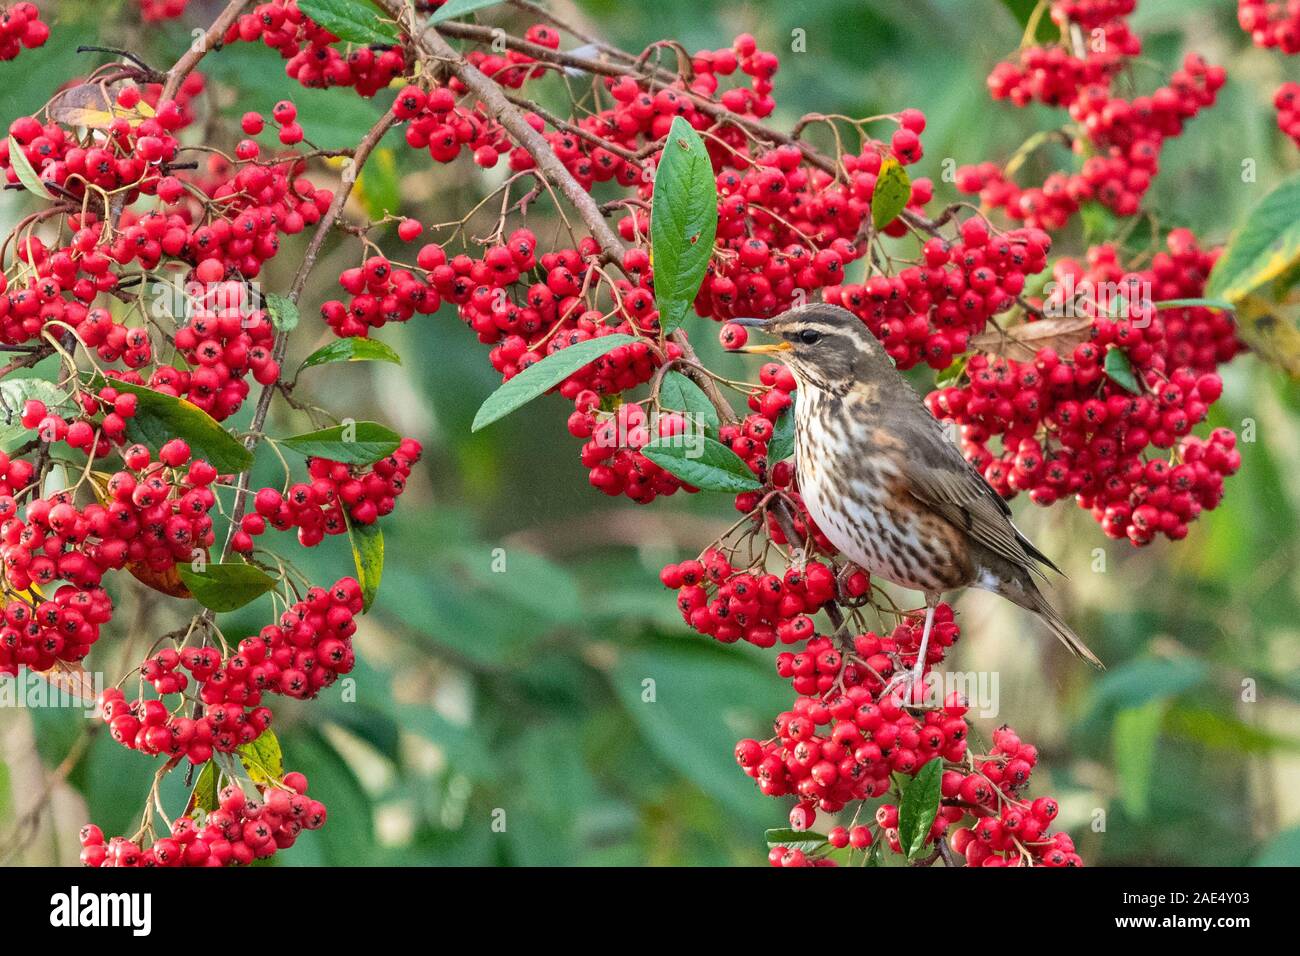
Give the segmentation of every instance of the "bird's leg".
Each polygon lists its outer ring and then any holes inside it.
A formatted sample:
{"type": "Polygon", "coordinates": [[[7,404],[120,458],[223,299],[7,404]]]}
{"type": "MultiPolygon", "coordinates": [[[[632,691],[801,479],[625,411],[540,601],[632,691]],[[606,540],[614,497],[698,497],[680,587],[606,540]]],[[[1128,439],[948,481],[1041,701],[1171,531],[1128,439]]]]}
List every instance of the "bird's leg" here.
{"type": "Polygon", "coordinates": [[[924,677],[929,639],[938,602],[941,595],[933,592],[926,592],[926,614],[923,627],[923,631],[917,657],[911,677],[911,686],[914,687],[921,683],[924,677]]]}
{"type": "Polygon", "coordinates": [[[882,692],[881,697],[888,696],[897,686],[906,685],[905,701],[909,703],[915,702],[914,689],[919,685],[923,687],[923,682],[929,638],[931,632],[935,610],[941,596],[936,593],[926,592],[926,611],[921,640],[915,664],[911,671],[894,674],[882,692]]]}

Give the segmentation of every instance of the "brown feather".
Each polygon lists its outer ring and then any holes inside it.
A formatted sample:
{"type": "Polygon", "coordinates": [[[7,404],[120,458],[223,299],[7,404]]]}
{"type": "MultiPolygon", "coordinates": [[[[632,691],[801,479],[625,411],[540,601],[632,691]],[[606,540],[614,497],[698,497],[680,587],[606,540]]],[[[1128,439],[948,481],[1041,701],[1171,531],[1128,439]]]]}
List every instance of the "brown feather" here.
{"type": "Polygon", "coordinates": [[[907,451],[900,463],[911,494],[963,530],[974,540],[1012,563],[1033,571],[1041,564],[1060,572],[1058,568],[1014,527],[1008,503],[992,488],[945,435],[942,428],[900,375],[899,383],[906,392],[880,406],[878,413],[884,420],[883,427],[903,437],[907,451]]]}

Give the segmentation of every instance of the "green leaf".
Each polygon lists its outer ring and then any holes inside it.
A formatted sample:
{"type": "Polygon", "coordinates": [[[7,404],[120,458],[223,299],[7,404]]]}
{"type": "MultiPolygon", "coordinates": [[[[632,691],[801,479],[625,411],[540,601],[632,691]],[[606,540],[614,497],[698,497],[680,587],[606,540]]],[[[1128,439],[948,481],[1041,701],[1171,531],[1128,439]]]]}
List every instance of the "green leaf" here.
{"type": "Polygon", "coordinates": [[[1184,298],[1159,301],[1154,303],[1155,309],[1160,310],[1196,307],[1210,308],[1230,311],[1235,308],[1234,304],[1224,299],[1206,298],[1184,298]]]}
{"type": "Polygon", "coordinates": [[[274,588],[276,581],[256,566],[240,562],[207,564],[202,571],[196,571],[190,563],[177,564],[177,572],[195,599],[205,607],[218,612],[229,612],[244,606],[274,588]]]}
{"type": "Polygon", "coordinates": [[[1167,733],[1196,741],[1206,747],[1243,753],[1267,754],[1281,751],[1300,752],[1300,738],[1274,733],[1241,720],[1209,709],[1175,705],[1171,707],[1164,720],[1164,728],[1167,733]]]}
{"type": "Polygon", "coordinates": [[[910,178],[903,166],[896,159],[890,158],[884,161],[878,175],[872,196],[871,204],[873,224],[877,230],[882,229],[891,222],[904,210],[911,195],[911,183],[910,178]]]}
{"type": "Polygon", "coordinates": [[[1104,362],[1104,370],[1111,380],[1132,394],[1141,394],[1141,389],[1126,352],[1119,348],[1112,347],[1108,349],[1104,362]]]}
{"type": "Polygon", "coordinates": [[[960,356],[936,375],[935,388],[942,388],[953,384],[959,380],[965,371],[969,360],[969,356],[960,356]]]}
{"type": "Polygon", "coordinates": [[[789,458],[794,454],[795,436],[795,407],[793,404],[781,412],[774,424],[773,433],[768,443],[768,450],[767,461],[770,468],[774,465],[789,458]]]}
{"type": "Polygon", "coordinates": [[[503,0],[449,0],[430,16],[429,23],[435,24],[459,17],[478,10],[497,5],[503,0]]]}
{"type": "Polygon", "coordinates": [[[909,860],[916,858],[924,847],[940,805],[941,797],[942,759],[934,758],[921,767],[912,781],[906,786],[900,802],[898,827],[899,843],[909,860]]]}
{"type": "Polygon", "coordinates": [[[136,415],[128,420],[127,435],[133,441],[139,441],[155,451],[172,438],[183,438],[189,445],[194,457],[205,459],[221,473],[239,473],[250,467],[254,461],[252,453],[203,410],[190,402],[146,387],[94,375],[89,377],[91,387],[99,388],[108,385],[119,391],[136,395],[138,400],[136,415]]]}
{"type": "Polygon", "coordinates": [[[655,175],[651,216],[651,251],[656,301],[661,329],[666,334],[682,325],[695,299],[713,251],[717,224],[717,203],[716,180],[706,147],[698,134],[684,118],[678,116],[672,122],[655,175]]]}
{"type": "Polygon", "coordinates": [[[333,341],[312,353],[302,363],[298,371],[321,365],[340,362],[375,361],[382,361],[400,365],[401,359],[397,352],[385,343],[367,338],[353,337],[333,341]]]}
{"type": "Polygon", "coordinates": [[[685,412],[692,417],[694,424],[702,425],[703,429],[716,433],[720,424],[717,411],[702,389],[687,376],[675,371],[669,371],[660,384],[659,401],[664,408],[685,412]]]}
{"type": "Polygon", "coordinates": [[[638,341],[635,336],[622,333],[614,333],[572,344],[549,355],[505,382],[485,400],[475,416],[471,430],[477,431],[505,416],[559,384],[573,374],[614,349],[638,341]]]}
{"type": "Polygon", "coordinates": [[[203,765],[193,790],[188,809],[199,809],[210,812],[217,809],[219,805],[218,791],[218,774],[215,761],[209,760],[203,765]]]}
{"type": "Polygon", "coordinates": [[[356,185],[357,193],[366,211],[372,220],[381,220],[386,215],[397,211],[402,200],[395,151],[390,147],[381,147],[374,151],[360,173],[356,185]]]}
{"type": "Polygon", "coordinates": [[[1137,820],[1144,819],[1148,813],[1152,778],[1159,735],[1165,710],[1168,705],[1168,699],[1153,699],[1139,706],[1121,710],[1116,714],[1112,732],[1115,769],[1122,804],[1127,815],[1137,820]]]}
{"type": "Polygon", "coordinates": [[[730,813],[770,826],[774,816],[769,802],[759,794],[753,781],[737,770],[734,757],[735,742],[743,736],[762,737],[771,733],[771,715],[790,705],[778,682],[771,680],[770,669],[761,660],[735,651],[690,640],[659,639],[642,646],[619,645],[613,667],[604,672],[626,713],[637,726],[646,746],[730,813]]]}
{"type": "Polygon", "coordinates": [[[377,593],[384,568],[384,536],[377,523],[366,525],[354,523],[349,517],[348,522],[349,536],[357,574],[357,578],[362,590],[364,609],[369,610],[377,593]]]}
{"type": "Polygon", "coordinates": [[[284,775],[282,749],[279,741],[274,732],[268,729],[262,732],[258,738],[237,748],[238,757],[254,783],[263,785],[280,782],[284,775]]]}
{"type": "Polygon", "coordinates": [[[10,162],[20,182],[26,190],[43,199],[54,200],[54,196],[47,188],[31,164],[17,140],[12,135],[8,138],[10,162]]]}
{"type": "Polygon", "coordinates": [[[353,465],[367,465],[385,458],[398,448],[401,438],[397,433],[379,423],[364,421],[343,424],[279,440],[281,444],[307,456],[321,458],[353,465]]]}
{"type": "Polygon", "coordinates": [[[800,831],[789,828],[776,828],[765,830],[765,838],[769,849],[780,846],[793,850],[802,850],[806,855],[827,845],[829,840],[825,835],[812,831],[800,831]]]}
{"type": "Polygon", "coordinates": [[[295,303],[286,296],[267,292],[264,296],[268,312],[273,325],[278,331],[288,332],[296,328],[299,323],[299,311],[295,303]]]}
{"type": "Polygon", "coordinates": [[[344,42],[363,44],[392,44],[398,41],[398,31],[395,24],[381,20],[378,8],[365,0],[298,0],[298,7],[301,12],[344,42]]]}
{"type": "Polygon", "coordinates": [[[1097,716],[1122,709],[1138,707],[1152,700],[1170,698],[1187,692],[1201,685],[1208,679],[1209,670],[1205,662],[1194,658],[1141,658],[1124,664],[1105,673],[1096,682],[1085,722],[1097,716]]]}
{"type": "Polygon", "coordinates": [[[1285,180],[1267,195],[1248,213],[1244,222],[1232,235],[1223,253],[1217,261],[1206,284],[1204,296],[1237,302],[1256,289],[1286,273],[1300,258],[1300,173],[1285,180]]]}
{"type": "Polygon", "coordinates": [[[702,490],[736,493],[761,489],[761,485],[745,462],[730,449],[713,439],[702,436],[688,436],[677,442],[665,438],[662,443],[653,442],[640,449],[643,455],[686,483],[702,490]]]}
{"type": "Polygon", "coordinates": [[[1082,204],[1080,212],[1086,241],[1090,244],[1098,244],[1109,240],[1116,232],[1119,221],[1113,212],[1098,202],[1087,202],[1082,204]]]}

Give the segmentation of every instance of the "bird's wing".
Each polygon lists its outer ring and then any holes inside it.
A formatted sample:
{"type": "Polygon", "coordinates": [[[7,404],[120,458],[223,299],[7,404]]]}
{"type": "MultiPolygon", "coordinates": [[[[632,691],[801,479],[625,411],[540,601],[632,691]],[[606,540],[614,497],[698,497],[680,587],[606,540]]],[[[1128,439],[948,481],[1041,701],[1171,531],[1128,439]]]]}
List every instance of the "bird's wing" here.
{"type": "Polygon", "coordinates": [[[979,543],[1015,564],[1035,570],[1034,561],[1060,572],[1059,568],[1015,528],[1008,503],[995,491],[946,436],[938,423],[921,404],[919,410],[926,424],[917,428],[920,417],[907,415],[909,447],[902,472],[909,491],[979,543]]]}

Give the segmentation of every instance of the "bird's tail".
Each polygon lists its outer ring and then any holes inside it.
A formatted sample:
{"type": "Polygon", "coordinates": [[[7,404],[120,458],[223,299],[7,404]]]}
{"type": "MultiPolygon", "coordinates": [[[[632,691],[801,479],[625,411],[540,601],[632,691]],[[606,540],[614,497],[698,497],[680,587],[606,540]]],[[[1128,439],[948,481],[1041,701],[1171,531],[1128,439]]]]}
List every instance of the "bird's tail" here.
{"type": "Polygon", "coordinates": [[[1030,600],[1024,605],[1039,615],[1056,637],[1077,657],[1104,671],[1105,666],[1096,655],[1070,627],[1059,613],[1035,587],[1031,594],[1025,595],[1030,600]]]}
{"type": "Polygon", "coordinates": [[[996,576],[996,583],[991,589],[1019,605],[1037,614],[1046,624],[1055,636],[1077,657],[1100,669],[1105,669],[1102,662],[1070,627],[1037,587],[1029,573],[1022,568],[1013,570],[1008,568],[1005,573],[996,576]]]}

